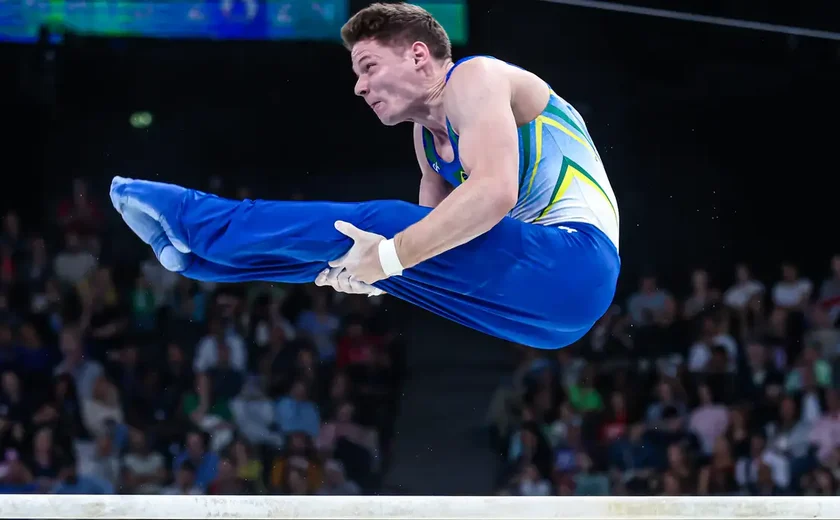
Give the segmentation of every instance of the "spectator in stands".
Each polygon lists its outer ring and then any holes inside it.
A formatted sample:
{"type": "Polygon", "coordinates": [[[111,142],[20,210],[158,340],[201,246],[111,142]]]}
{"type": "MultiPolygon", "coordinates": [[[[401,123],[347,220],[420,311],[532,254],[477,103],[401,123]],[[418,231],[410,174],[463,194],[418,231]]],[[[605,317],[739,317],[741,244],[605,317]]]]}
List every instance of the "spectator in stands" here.
{"type": "Polygon", "coordinates": [[[163,490],[163,494],[170,495],[203,495],[203,490],[196,485],[196,470],[193,464],[189,460],[185,460],[180,466],[175,469],[175,478],[173,483],[163,490]]]}
{"type": "Polygon", "coordinates": [[[276,406],[275,419],[278,426],[285,433],[304,433],[314,440],[318,435],[320,424],[320,417],[315,403],[309,400],[309,391],[304,380],[300,379],[292,383],[289,394],[278,401],[276,406]]]}
{"type": "Polygon", "coordinates": [[[193,484],[204,490],[216,477],[218,470],[219,459],[218,454],[207,450],[206,444],[208,436],[202,432],[198,431],[192,431],[186,435],[186,448],[174,459],[173,467],[176,471],[186,462],[190,463],[195,472],[193,484]]]}
{"type": "Polygon", "coordinates": [[[249,482],[239,477],[237,471],[234,461],[227,457],[222,457],[219,461],[218,471],[214,479],[208,486],[208,494],[215,495],[238,495],[253,494],[254,490],[250,487],[249,482]]]}
{"type": "Polygon", "coordinates": [[[231,401],[231,409],[234,421],[240,433],[251,443],[255,445],[281,448],[285,441],[283,435],[275,428],[274,415],[275,407],[271,400],[264,394],[256,379],[252,378],[244,385],[240,394],[231,401]]]}
{"type": "Polygon", "coordinates": [[[104,373],[104,369],[99,362],[87,359],[84,355],[80,329],[73,327],[66,327],[60,333],[60,348],[63,355],[63,360],[56,369],[56,374],[68,374],[73,377],[74,383],[80,397],[84,402],[92,397],[96,383],[104,373]]]}
{"type": "Polygon", "coordinates": [[[235,469],[237,477],[248,485],[250,493],[265,493],[265,488],[263,475],[265,471],[262,462],[254,457],[254,452],[252,448],[245,440],[240,438],[236,440],[234,444],[229,448],[230,457],[235,469]]]}
{"type": "Polygon", "coordinates": [[[123,457],[122,464],[122,475],[121,492],[125,493],[148,494],[157,494],[162,490],[167,478],[167,473],[163,456],[159,453],[152,451],[150,444],[142,430],[131,428],[129,435],[129,446],[127,452],[123,457]]]}
{"type": "Polygon", "coordinates": [[[53,269],[58,280],[62,283],[69,285],[73,285],[81,281],[96,268],[98,262],[95,256],[89,251],[84,249],[78,234],[71,232],[67,232],[64,237],[64,248],[55,258],[53,269]]]}
{"type": "Polygon", "coordinates": [[[153,331],[156,327],[157,311],[158,307],[156,299],[157,297],[151,284],[145,276],[141,274],[136,280],[134,289],[131,294],[131,309],[132,325],[135,330],[139,332],[153,331]]]}
{"type": "Polygon", "coordinates": [[[2,220],[2,227],[0,227],[0,244],[6,247],[14,254],[18,254],[24,250],[24,239],[21,232],[21,227],[19,215],[13,211],[7,211],[2,220]]]}
{"type": "MultiPolygon", "coordinates": [[[[539,445],[547,445],[551,451],[550,467],[554,478],[553,494],[708,494],[725,495],[836,494],[840,469],[840,399],[838,395],[838,324],[829,313],[831,299],[811,296],[811,282],[786,263],[781,281],[773,285],[771,302],[764,299],[764,284],[751,275],[745,264],[736,268],[736,283],[725,292],[720,306],[705,272],[695,271],[680,315],[674,315],[671,293],[658,287],[653,277],[644,278],[640,290],[630,298],[626,317],[617,306],[578,344],[555,353],[525,351],[514,377],[515,384],[502,386],[491,401],[492,423],[503,454],[499,493],[530,494],[541,492],[528,470],[529,463],[540,469],[539,445]],[[630,324],[628,341],[622,342],[614,324],[622,321],[630,324]],[[557,370],[553,377],[542,376],[547,361],[557,370]],[[540,401],[545,394],[550,396],[547,408],[540,401]],[[608,344],[612,355],[603,355],[608,344]]],[[[824,284],[831,295],[832,278],[824,284]]],[[[840,260],[831,263],[840,273],[840,260]]]]}
{"type": "Polygon", "coordinates": [[[639,290],[631,296],[628,302],[628,309],[631,321],[636,326],[643,327],[657,325],[663,326],[671,323],[675,317],[676,305],[671,294],[658,286],[656,276],[646,276],[641,279],[639,290]]]}
{"type": "Polygon", "coordinates": [[[737,361],[737,345],[735,340],[727,331],[727,321],[721,314],[709,312],[698,318],[701,324],[700,338],[690,348],[687,361],[688,370],[694,372],[703,372],[713,367],[712,363],[714,350],[719,347],[723,349],[723,364],[724,371],[734,369],[737,361]]]}
{"type": "Polygon", "coordinates": [[[287,441],[283,451],[273,462],[270,481],[271,485],[271,492],[279,494],[308,494],[316,492],[321,485],[323,472],[321,464],[315,456],[315,451],[311,438],[302,432],[295,432],[287,435],[287,441]]]}
{"type": "Polygon", "coordinates": [[[64,460],[61,469],[60,476],[55,486],[51,491],[57,494],[112,494],[116,491],[108,482],[98,478],[90,476],[80,475],[77,468],[77,462],[73,457],[69,457],[64,460]]]}
{"type": "Polygon", "coordinates": [[[831,260],[831,276],[825,279],[820,286],[817,304],[828,313],[830,322],[836,324],[840,315],[840,254],[833,256],[831,260]]]}
{"type": "Polygon", "coordinates": [[[334,460],[328,460],[324,469],[324,483],[318,491],[319,495],[357,495],[361,493],[361,489],[355,482],[348,480],[341,462],[334,460]]]}
{"type": "Polygon", "coordinates": [[[124,423],[124,417],[116,387],[102,375],[95,381],[90,398],[83,400],[82,405],[82,416],[84,417],[86,429],[96,438],[109,435],[115,425],[124,423]]]}
{"type": "Polygon", "coordinates": [[[96,238],[100,231],[103,218],[99,205],[90,196],[87,179],[75,178],[72,184],[72,191],[69,197],[60,202],[57,214],[60,227],[65,233],[72,233],[78,237],[89,247],[96,247],[96,238]]]}
{"type": "Polygon", "coordinates": [[[114,441],[112,437],[112,431],[107,433],[96,438],[95,449],[89,458],[77,461],[76,467],[79,474],[105,484],[116,490],[120,487],[122,478],[121,471],[121,462],[114,445],[114,441]]]}
{"type": "Polygon", "coordinates": [[[702,269],[697,269],[692,274],[691,283],[692,291],[690,295],[684,300],[682,310],[683,318],[690,320],[706,309],[708,309],[718,303],[721,297],[720,292],[717,288],[711,287],[708,272],[702,269]]]}
{"type": "Polygon", "coordinates": [[[742,312],[746,309],[747,305],[753,298],[762,296],[765,291],[764,285],[760,282],[754,279],[749,267],[745,264],[740,264],[736,266],[735,283],[724,294],[723,301],[727,307],[737,311],[742,312]]]}
{"type": "Polygon", "coordinates": [[[147,252],[113,251],[97,205],[83,179],[74,181],[74,194],[60,204],[58,228],[37,230],[28,238],[20,230],[28,229],[15,211],[5,212],[0,229],[0,492],[224,494],[230,493],[300,493],[351,494],[377,491],[384,466],[380,452],[396,415],[391,396],[399,396],[397,375],[401,373],[389,351],[391,344],[365,327],[371,313],[366,298],[349,296],[336,306],[333,293],[322,291],[316,298],[308,288],[287,288],[256,283],[232,287],[194,282],[165,270],[147,252]],[[367,346],[377,346],[351,374],[335,369],[335,344],[349,324],[360,324],[367,346]],[[321,418],[338,419],[322,449],[315,449],[315,439],[323,440],[321,418]],[[365,314],[350,318],[342,308],[365,314]],[[47,239],[53,236],[63,237],[63,245],[47,239]]]}
{"type": "Polygon", "coordinates": [[[792,311],[802,311],[808,303],[813,287],[812,281],[799,276],[798,268],[793,263],[786,263],[782,265],[782,279],[777,282],[773,287],[772,294],[772,299],[777,308],[792,311]]]}
{"type": "MultiPolygon", "coordinates": [[[[195,387],[193,391],[184,395],[182,406],[183,411],[191,421],[194,427],[205,433],[210,443],[209,449],[212,453],[217,453],[233,440],[233,435],[232,415],[227,400],[215,393],[212,386],[212,381],[207,374],[198,374],[195,378],[195,387]]],[[[205,486],[205,482],[202,475],[202,468],[195,457],[199,457],[198,453],[203,453],[204,449],[203,442],[200,448],[197,442],[190,436],[188,449],[191,453],[193,462],[196,466],[198,473],[199,485],[205,486]]]]}
{"type": "Polygon", "coordinates": [[[243,372],[247,369],[247,352],[243,338],[235,330],[227,329],[219,318],[209,321],[209,333],[202,338],[197,347],[193,368],[196,373],[202,373],[214,368],[219,364],[220,356],[220,351],[225,350],[221,355],[226,357],[226,361],[232,369],[243,372]]]}
{"type": "Polygon", "coordinates": [[[675,299],[670,292],[660,287],[655,276],[645,276],[641,280],[638,292],[634,293],[628,300],[627,306],[629,323],[633,328],[634,343],[640,355],[659,357],[673,349],[674,336],[675,330],[673,326],[678,316],[678,307],[675,299]]]}
{"type": "Polygon", "coordinates": [[[307,336],[315,344],[320,360],[327,361],[334,359],[336,348],[334,341],[339,328],[339,319],[330,313],[328,307],[327,293],[323,291],[313,292],[313,308],[305,311],[299,315],[297,326],[301,333],[307,336]]]}

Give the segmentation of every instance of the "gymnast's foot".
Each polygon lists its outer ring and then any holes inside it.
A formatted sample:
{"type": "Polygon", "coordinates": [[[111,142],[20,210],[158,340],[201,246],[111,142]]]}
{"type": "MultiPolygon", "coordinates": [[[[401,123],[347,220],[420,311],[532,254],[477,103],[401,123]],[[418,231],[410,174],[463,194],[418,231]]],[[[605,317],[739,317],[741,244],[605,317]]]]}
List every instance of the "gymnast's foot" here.
{"type": "Polygon", "coordinates": [[[112,203],[128,226],[147,244],[151,246],[160,263],[169,271],[178,272],[186,270],[194,259],[186,242],[176,237],[172,227],[155,203],[166,202],[165,198],[156,198],[158,194],[172,195],[168,193],[159,192],[159,187],[166,191],[171,186],[145,181],[141,181],[115,176],[111,183],[110,196],[112,203]]]}

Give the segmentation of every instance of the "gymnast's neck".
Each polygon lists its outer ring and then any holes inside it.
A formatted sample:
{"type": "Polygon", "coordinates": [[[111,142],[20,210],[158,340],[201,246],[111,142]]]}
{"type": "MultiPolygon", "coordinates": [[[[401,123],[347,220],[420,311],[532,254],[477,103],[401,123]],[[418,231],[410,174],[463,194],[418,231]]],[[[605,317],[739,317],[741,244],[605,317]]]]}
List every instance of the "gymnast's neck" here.
{"type": "Polygon", "coordinates": [[[448,134],[445,111],[443,102],[446,83],[446,76],[448,72],[454,65],[450,59],[445,61],[430,68],[427,74],[427,82],[423,95],[417,104],[417,108],[409,120],[424,127],[436,135],[446,138],[448,134]]]}

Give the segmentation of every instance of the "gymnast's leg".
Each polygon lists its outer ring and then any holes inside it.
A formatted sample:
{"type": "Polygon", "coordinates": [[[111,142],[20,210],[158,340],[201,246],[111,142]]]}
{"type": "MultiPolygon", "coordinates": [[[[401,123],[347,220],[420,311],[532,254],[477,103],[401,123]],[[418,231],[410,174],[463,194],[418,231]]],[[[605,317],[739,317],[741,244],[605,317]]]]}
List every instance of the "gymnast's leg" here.
{"type": "MultiPolygon", "coordinates": [[[[612,272],[597,273],[591,268],[601,244],[593,244],[583,232],[575,236],[557,229],[531,225],[506,218],[485,235],[405,271],[403,275],[378,282],[376,286],[393,295],[462,324],[502,338],[541,348],[559,348],[586,332],[590,325],[588,315],[606,310],[616,283],[612,272]],[[608,296],[591,298],[594,289],[606,284],[608,296]],[[574,247],[587,254],[570,255],[574,247]],[[559,308],[565,299],[575,304],[559,308]],[[576,295],[590,294],[586,301],[576,295]]],[[[114,204],[126,219],[125,211],[141,210],[163,226],[167,238],[187,259],[180,271],[190,278],[213,279],[214,269],[218,267],[217,281],[263,280],[291,283],[310,283],[334,259],[345,254],[353,242],[334,228],[335,221],[344,220],[360,228],[389,238],[423,218],[431,209],[400,201],[378,201],[352,203],[280,201],[234,201],[167,184],[117,179],[111,187],[114,204]]],[[[158,254],[166,241],[158,236],[151,244],[158,254]]],[[[617,265],[607,267],[617,276],[617,265]]]]}

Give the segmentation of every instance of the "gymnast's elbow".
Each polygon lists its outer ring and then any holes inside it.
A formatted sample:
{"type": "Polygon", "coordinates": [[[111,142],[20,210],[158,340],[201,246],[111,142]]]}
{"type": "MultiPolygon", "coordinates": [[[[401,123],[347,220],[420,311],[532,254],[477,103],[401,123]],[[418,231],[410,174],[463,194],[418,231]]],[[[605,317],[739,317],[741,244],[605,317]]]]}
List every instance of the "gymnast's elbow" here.
{"type": "Polygon", "coordinates": [[[495,192],[488,197],[492,206],[494,220],[500,221],[512,211],[517,201],[517,193],[509,190],[498,190],[498,193],[495,192]]]}
{"type": "Polygon", "coordinates": [[[494,220],[494,225],[511,212],[518,200],[518,186],[493,177],[489,177],[476,184],[482,184],[477,191],[477,195],[479,199],[479,204],[483,206],[488,217],[494,220]]]}

